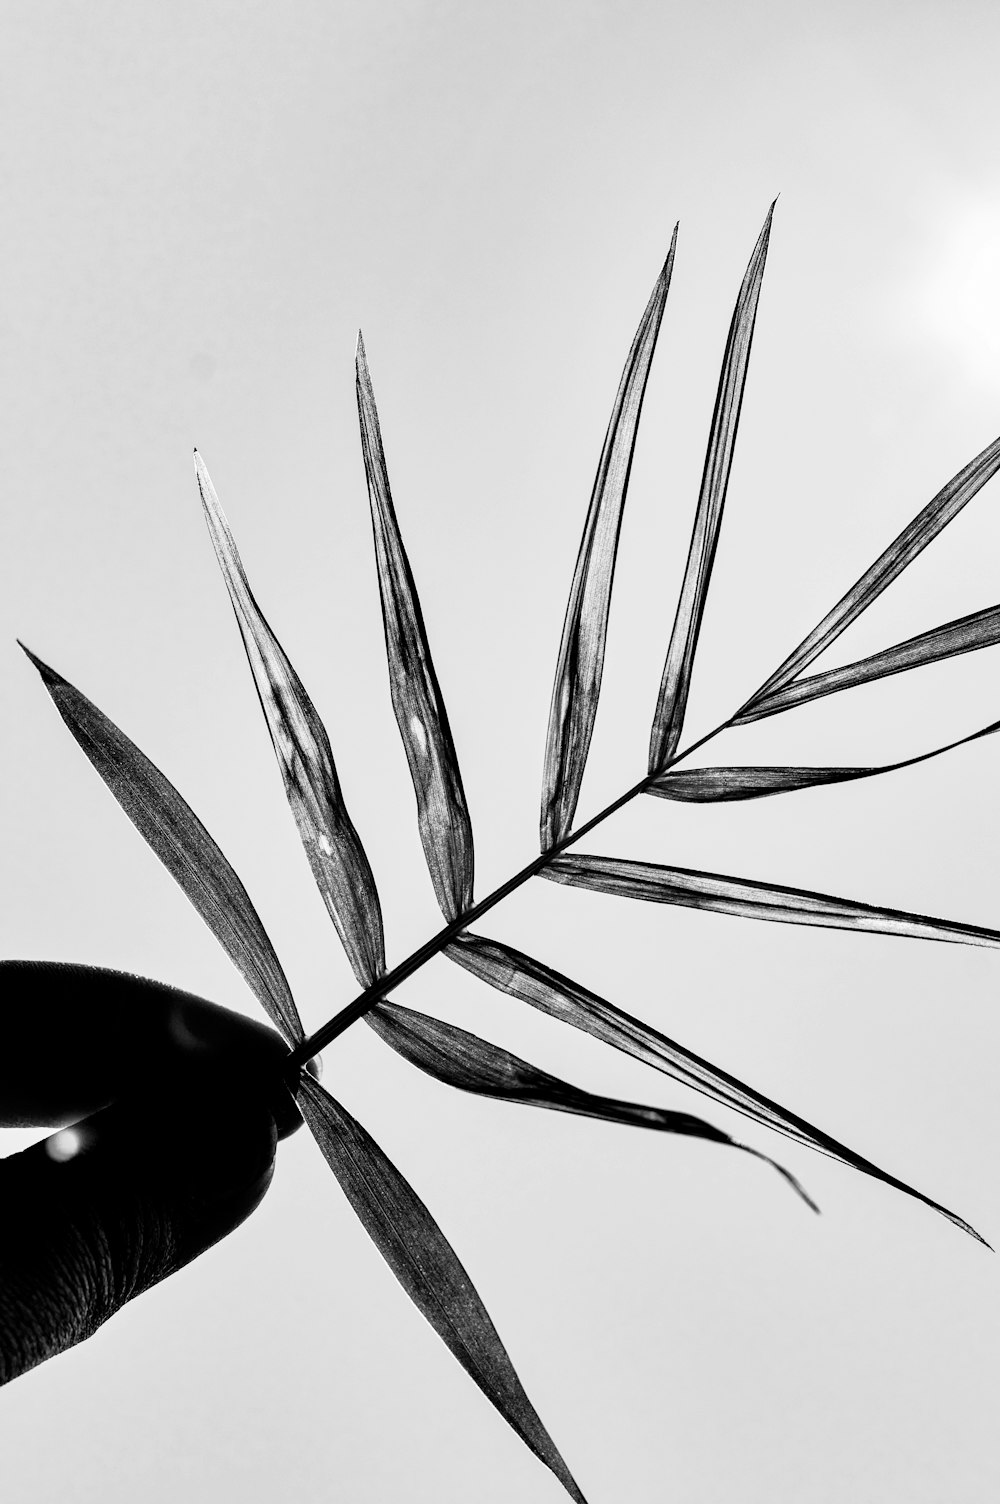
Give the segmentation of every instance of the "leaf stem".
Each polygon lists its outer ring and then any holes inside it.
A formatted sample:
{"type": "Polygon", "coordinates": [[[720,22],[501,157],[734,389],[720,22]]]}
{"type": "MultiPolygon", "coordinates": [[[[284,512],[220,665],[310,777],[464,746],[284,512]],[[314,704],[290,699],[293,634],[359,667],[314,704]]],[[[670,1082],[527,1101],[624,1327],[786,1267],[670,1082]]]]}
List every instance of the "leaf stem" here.
{"type": "Polygon", "coordinates": [[[384,998],[388,992],[413,974],[448,945],[454,938],[546,866],[549,862],[647,789],[663,772],[691,755],[732,725],[731,719],[722,723],[686,748],[666,760],[656,772],[646,775],[584,824],[568,833],[533,859],[488,895],[456,917],[401,962],[380,977],[318,1030],[293,1049],[284,1064],[285,1074],[291,1076],[384,998]]]}

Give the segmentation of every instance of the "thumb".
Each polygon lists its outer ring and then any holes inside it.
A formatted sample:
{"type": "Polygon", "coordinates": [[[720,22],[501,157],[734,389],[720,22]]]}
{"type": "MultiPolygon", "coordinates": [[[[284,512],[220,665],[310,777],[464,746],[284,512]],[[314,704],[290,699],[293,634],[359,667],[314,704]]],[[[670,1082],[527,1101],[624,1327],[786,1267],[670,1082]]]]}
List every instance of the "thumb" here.
{"type": "Polygon", "coordinates": [[[17,1155],[0,1161],[0,1308],[0,1383],[91,1336],[122,1305],[186,1264],[241,1223],[260,1202],[272,1177],[276,1138],[274,1119],[259,1094],[197,1078],[141,1102],[128,1097],[17,1155]]]}

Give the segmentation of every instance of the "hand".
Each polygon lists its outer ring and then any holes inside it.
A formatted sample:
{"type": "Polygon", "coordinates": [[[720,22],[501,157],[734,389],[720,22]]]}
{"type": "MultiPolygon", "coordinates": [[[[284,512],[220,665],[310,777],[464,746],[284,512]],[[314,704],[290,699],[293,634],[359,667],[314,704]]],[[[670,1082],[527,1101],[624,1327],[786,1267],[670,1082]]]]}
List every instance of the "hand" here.
{"type": "Polygon", "coordinates": [[[258,1206],[271,1180],[277,1140],[293,1132],[301,1120],[279,1070],[287,1048],[272,1030],[184,992],[129,975],[80,966],[0,961],[4,1030],[0,1064],[0,1126],[62,1126],[62,1131],[0,1162],[0,1384],[90,1336],[126,1302],[179,1269],[239,1225],[258,1206]]]}

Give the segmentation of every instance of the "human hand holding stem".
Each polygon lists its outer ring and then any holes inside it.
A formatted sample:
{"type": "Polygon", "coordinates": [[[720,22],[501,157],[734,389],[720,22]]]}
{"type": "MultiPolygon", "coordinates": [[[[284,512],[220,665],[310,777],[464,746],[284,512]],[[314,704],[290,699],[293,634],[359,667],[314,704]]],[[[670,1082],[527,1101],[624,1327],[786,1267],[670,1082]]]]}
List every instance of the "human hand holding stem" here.
{"type": "Polygon", "coordinates": [[[287,657],[257,606],[226,520],[200,457],[195,463],[210,534],[228,587],[292,809],[317,885],[362,987],[357,998],[307,1038],[276,955],[242,884],[204,827],[159,770],[81,693],[31,654],[64,720],[112,792],[227,950],[287,1044],[268,1069],[296,1090],[300,1108],[356,1212],[404,1287],[496,1407],[578,1501],[582,1496],[525,1395],[473,1286],[428,1211],[365,1131],[340,1104],[298,1071],[306,1061],[362,1016],[410,1063],[463,1090],[749,1147],[689,1115],[594,1097],[455,1027],[384,1001],[389,992],[440,952],[490,984],[584,1031],[781,1133],[923,1201],[978,1238],[962,1219],[744,1083],[535,959],[469,928],[535,874],[596,891],[756,918],[992,946],[1000,946],[1000,931],[764,882],[616,858],[566,855],[568,848],[641,793],[693,802],[753,798],[881,774],[931,758],[1000,729],[1000,721],[902,762],[875,768],[721,767],[675,774],[676,765],[725,730],[819,696],[1000,642],[1000,606],[979,611],[840,669],[803,677],[812,662],[879,595],[1000,468],[1000,438],[951,478],[770,678],[726,722],[677,752],[725,500],[771,220],[769,212],[742,284],[726,346],[692,537],[653,723],[648,773],[593,818],[572,828],[597,707],[617,542],[639,415],[671,273],[676,235],[633,342],[605,440],[567,607],[548,728],[542,796],[541,853],[485,898],[474,902],[472,832],[451,734],[395,516],[363,344],[357,355],[358,399],[393,702],[416,793],[419,832],[445,926],[406,959],[387,970],[379,898],[367,858],[346,810],[326,730],[287,657]]]}
{"type": "Polygon", "coordinates": [[[88,1338],[128,1301],[175,1273],[239,1226],[259,1204],[271,1183],[276,1145],[302,1122],[285,1083],[285,1046],[275,1031],[202,999],[145,979],[89,967],[6,960],[0,964],[6,1043],[0,1065],[0,1127],[55,1127],[58,1131],[23,1152],[0,1159],[0,1384],[88,1338]]]}

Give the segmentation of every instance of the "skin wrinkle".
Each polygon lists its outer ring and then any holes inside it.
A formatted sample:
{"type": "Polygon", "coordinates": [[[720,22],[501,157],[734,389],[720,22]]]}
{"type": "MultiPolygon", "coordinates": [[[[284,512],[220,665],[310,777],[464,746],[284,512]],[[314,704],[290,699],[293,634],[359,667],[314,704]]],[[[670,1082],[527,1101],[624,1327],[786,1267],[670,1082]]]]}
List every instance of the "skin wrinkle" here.
{"type": "Polygon", "coordinates": [[[179,1269],[232,1230],[256,1207],[270,1182],[276,1134],[268,1113],[263,1133],[259,1110],[243,1137],[253,1149],[253,1180],[245,1183],[246,1155],[236,1156],[237,1188],[230,1183],[224,1156],[206,1154],[207,1168],[192,1160],[193,1139],[184,1141],[176,1165],[162,1150],[145,1176],[131,1148],[141,1137],[126,1131],[130,1148],[123,1154],[113,1138],[69,1162],[42,1164],[43,1144],[0,1163],[0,1190],[5,1208],[0,1244],[0,1384],[87,1338],[123,1306],[179,1269]],[[200,1193],[185,1189],[186,1170],[193,1181],[208,1175],[200,1193]]]}
{"type": "Polygon", "coordinates": [[[39,1155],[45,1151],[37,1149],[10,1157],[1,1167],[5,1212],[0,1251],[0,1382],[5,1382],[92,1335],[119,1307],[173,1271],[179,1251],[173,1226],[155,1201],[130,1190],[122,1198],[94,1184],[95,1177],[80,1163],[52,1164],[47,1200],[39,1197],[39,1155]]]}

